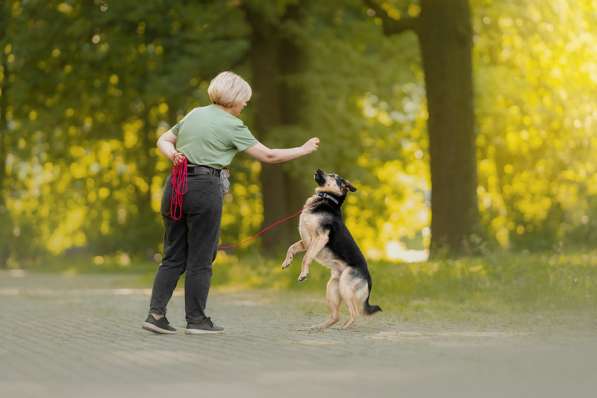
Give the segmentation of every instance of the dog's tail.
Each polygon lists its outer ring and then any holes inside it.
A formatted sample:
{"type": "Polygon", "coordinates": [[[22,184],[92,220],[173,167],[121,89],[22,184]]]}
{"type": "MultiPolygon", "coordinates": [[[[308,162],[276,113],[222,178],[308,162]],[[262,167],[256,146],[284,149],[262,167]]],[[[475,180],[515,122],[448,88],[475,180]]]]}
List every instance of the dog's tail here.
{"type": "Polygon", "coordinates": [[[370,306],[368,298],[367,299],[364,304],[364,310],[365,314],[370,315],[371,315],[377,312],[382,311],[381,307],[378,305],[371,305],[370,306]]]}
{"type": "Polygon", "coordinates": [[[372,281],[370,276],[367,272],[367,280],[369,289],[367,297],[364,303],[364,313],[367,315],[371,315],[377,312],[378,312],[382,311],[381,307],[377,305],[371,305],[369,302],[370,295],[372,290],[372,281]]]}

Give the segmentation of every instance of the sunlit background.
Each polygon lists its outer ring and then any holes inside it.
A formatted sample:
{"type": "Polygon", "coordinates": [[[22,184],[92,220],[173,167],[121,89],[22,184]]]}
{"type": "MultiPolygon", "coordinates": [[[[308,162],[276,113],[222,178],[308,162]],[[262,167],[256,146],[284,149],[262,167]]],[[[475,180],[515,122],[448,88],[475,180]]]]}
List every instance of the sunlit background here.
{"type": "MultiPolygon", "coordinates": [[[[100,265],[109,259],[125,266],[137,261],[160,262],[162,229],[159,211],[162,189],[171,164],[155,149],[155,139],[193,107],[207,104],[206,85],[217,72],[231,68],[253,84],[256,64],[246,57],[255,38],[241,1],[191,5],[153,1],[44,1],[4,0],[1,5],[0,128],[1,191],[0,260],[12,269],[45,262],[48,258],[87,257],[90,264],[100,265]]],[[[597,238],[597,5],[594,0],[492,0],[472,0],[474,98],[479,207],[484,251],[548,251],[593,247],[597,238]]],[[[430,186],[426,97],[417,39],[412,32],[384,38],[377,18],[372,18],[359,0],[312,3],[302,25],[285,27],[301,37],[307,56],[306,68],[290,77],[290,86],[302,90],[308,99],[304,118],[292,125],[284,124],[266,132],[258,130],[259,93],[241,116],[257,137],[271,147],[300,145],[309,136],[320,136],[322,144],[317,155],[280,167],[312,189],[312,173],[317,166],[349,178],[359,190],[350,196],[345,209],[346,223],[370,260],[421,261],[427,257],[430,240],[430,186]]],[[[233,187],[225,202],[222,242],[237,242],[261,229],[264,213],[259,175],[263,166],[241,154],[232,165],[233,187]]],[[[421,13],[417,1],[386,1],[383,6],[396,20],[421,13]]],[[[261,6],[273,25],[282,22],[278,15],[284,1],[261,6]]],[[[259,245],[258,241],[245,249],[253,252],[259,245]]]]}

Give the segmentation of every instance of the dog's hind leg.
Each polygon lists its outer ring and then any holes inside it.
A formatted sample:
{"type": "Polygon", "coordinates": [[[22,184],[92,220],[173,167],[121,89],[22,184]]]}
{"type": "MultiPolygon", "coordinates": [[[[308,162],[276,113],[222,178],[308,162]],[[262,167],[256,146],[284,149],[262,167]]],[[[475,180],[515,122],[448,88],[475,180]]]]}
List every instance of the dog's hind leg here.
{"type": "Polygon", "coordinates": [[[346,329],[350,327],[355,321],[359,313],[358,308],[356,305],[355,300],[352,298],[344,301],[346,302],[349,312],[349,319],[342,325],[342,329],[346,329]]]}
{"type": "Polygon", "coordinates": [[[310,243],[303,258],[301,270],[298,280],[300,282],[304,281],[307,277],[309,273],[309,265],[313,260],[325,246],[327,244],[329,237],[329,231],[324,231],[314,238],[310,243]]]}
{"type": "Polygon", "coordinates": [[[322,330],[326,329],[335,324],[339,321],[339,314],[341,299],[339,288],[339,277],[340,275],[338,271],[332,270],[331,277],[327,284],[326,296],[326,300],[330,311],[330,318],[321,324],[312,327],[311,329],[322,330]]]}
{"type": "Polygon", "coordinates": [[[288,249],[286,257],[282,264],[282,269],[284,269],[288,267],[291,263],[293,259],[295,254],[300,253],[306,250],[304,243],[301,239],[290,246],[288,249]]]}
{"type": "Polygon", "coordinates": [[[357,293],[357,289],[359,284],[359,280],[353,277],[351,269],[345,269],[342,273],[340,278],[339,285],[341,297],[348,307],[349,314],[349,318],[342,327],[342,329],[348,329],[355,321],[360,312],[357,302],[359,301],[357,293]]]}
{"type": "Polygon", "coordinates": [[[357,316],[362,314],[362,310],[364,307],[364,303],[367,297],[368,293],[368,287],[365,281],[361,282],[355,281],[357,282],[349,287],[350,291],[349,298],[345,299],[349,308],[350,315],[350,319],[343,325],[343,329],[350,327],[355,321],[357,316]]]}

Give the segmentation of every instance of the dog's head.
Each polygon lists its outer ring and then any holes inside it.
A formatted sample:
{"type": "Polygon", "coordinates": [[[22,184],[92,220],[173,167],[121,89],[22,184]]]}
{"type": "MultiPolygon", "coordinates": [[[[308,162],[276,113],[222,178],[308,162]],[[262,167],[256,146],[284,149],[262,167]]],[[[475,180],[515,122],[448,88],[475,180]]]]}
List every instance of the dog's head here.
{"type": "Polygon", "coordinates": [[[334,173],[327,173],[319,169],[318,168],[314,175],[314,178],[318,185],[317,192],[325,192],[341,196],[345,195],[348,192],[354,192],[357,190],[349,181],[338,175],[334,173]]]}

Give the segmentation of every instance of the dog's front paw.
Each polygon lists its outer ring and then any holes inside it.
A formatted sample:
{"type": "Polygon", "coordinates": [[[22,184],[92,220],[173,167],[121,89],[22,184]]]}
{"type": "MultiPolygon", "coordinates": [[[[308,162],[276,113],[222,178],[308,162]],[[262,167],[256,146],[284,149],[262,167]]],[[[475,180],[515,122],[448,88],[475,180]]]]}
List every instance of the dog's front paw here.
{"type": "Polygon", "coordinates": [[[307,279],[308,275],[308,273],[302,274],[304,273],[301,273],[298,278],[298,281],[301,282],[305,281],[307,279]]]}
{"type": "Polygon", "coordinates": [[[282,269],[285,269],[289,267],[292,262],[292,258],[287,258],[287,260],[286,258],[282,264],[282,269]]]}

